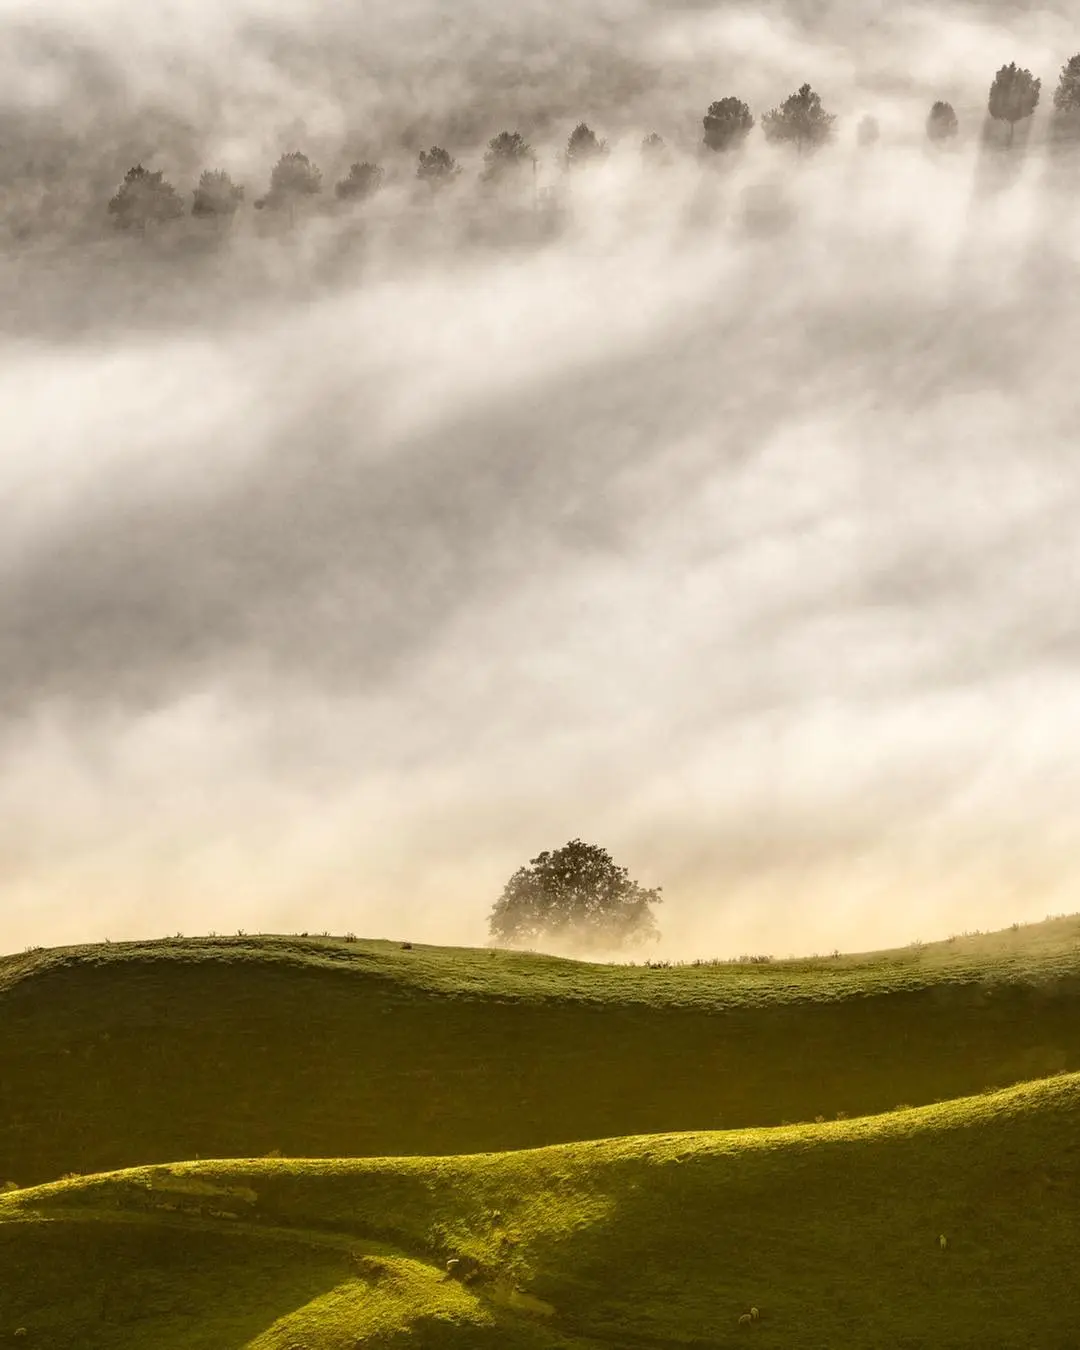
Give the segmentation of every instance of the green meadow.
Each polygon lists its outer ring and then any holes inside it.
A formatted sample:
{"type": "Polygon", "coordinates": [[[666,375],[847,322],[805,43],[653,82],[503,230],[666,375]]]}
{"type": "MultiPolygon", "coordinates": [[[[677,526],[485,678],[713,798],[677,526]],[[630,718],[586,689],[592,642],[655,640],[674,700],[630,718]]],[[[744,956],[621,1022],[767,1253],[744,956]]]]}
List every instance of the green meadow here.
{"type": "Polygon", "coordinates": [[[528,954],[311,938],[212,938],[36,951],[0,960],[0,1182],[11,1186],[0,1198],[0,1345],[171,1350],[338,1350],[345,1347],[648,1348],[757,1344],[783,1350],[853,1347],[1076,1350],[1080,1329],[1080,916],[901,950],[754,964],[600,966],[528,954]]]}

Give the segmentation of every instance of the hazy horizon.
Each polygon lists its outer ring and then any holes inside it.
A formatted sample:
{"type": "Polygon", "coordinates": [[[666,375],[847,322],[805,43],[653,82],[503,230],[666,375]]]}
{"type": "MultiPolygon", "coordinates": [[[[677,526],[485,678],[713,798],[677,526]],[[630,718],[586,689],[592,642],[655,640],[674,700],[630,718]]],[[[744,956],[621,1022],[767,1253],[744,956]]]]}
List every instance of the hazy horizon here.
{"type": "Polygon", "coordinates": [[[515,868],[576,836],[602,845],[644,885],[663,887],[661,956],[879,949],[1078,909],[1080,622],[1075,616],[1080,238],[1080,170],[1046,143],[1052,92],[1080,37],[1066,7],[854,10],[846,6],[678,6],[598,0],[581,9],[374,5],[348,21],[337,6],[251,0],[235,7],[0,0],[0,497],[8,506],[0,550],[0,950],[171,933],[339,931],[433,943],[482,944],[489,910],[515,868]],[[520,128],[554,185],[558,150],[581,119],[612,142],[610,159],[566,188],[564,229],[530,243],[499,238],[473,186],[486,138],[520,128]],[[163,169],[188,201],[200,168],[225,168],[246,185],[246,208],[215,251],[108,235],[104,203],[135,161],[163,169]],[[837,118],[834,144],[800,160],[752,135],[742,156],[704,167],[694,154],[707,104],[734,93],[759,116],[808,80],[837,118]],[[388,188],[359,214],[325,211],[272,230],[250,212],[279,154],[299,147],[322,166],[326,192],[356,158],[387,165],[388,188]],[[1042,78],[1041,105],[1009,156],[981,141],[987,89],[996,69],[1013,60],[1042,78]],[[418,205],[409,179],[417,148],[440,143],[467,169],[444,202],[418,205]],[[955,149],[931,154],[922,127],[934,99],[952,101],[962,124],[955,149]],[[637,147],[654,130],[674,148],[668,170],[645,173],[637,147]],[[854,129],[864,114],[880,121],[880,144],[860,151],[854,129]],[[759,230],[750,209],[787,211],[759,230]]]}

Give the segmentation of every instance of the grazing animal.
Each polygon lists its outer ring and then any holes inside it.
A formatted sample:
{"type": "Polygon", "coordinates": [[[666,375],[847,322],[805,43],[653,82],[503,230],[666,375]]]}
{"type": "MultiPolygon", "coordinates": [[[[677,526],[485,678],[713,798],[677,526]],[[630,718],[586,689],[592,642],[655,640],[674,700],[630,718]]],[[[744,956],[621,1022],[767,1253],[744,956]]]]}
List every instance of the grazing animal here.
{"type": "Polygon", "coordinates": [[[948,1245],[946,1236],[942,1233],[939,1237],[939,1246],[943,1251],[948,1245]]]}
{"type": "Polygon", "coordinates": [[[756,1307],[751,1307],[750,1312],[751,1319],[755,1321],[759,1319],[760,1315],[759,1309],[756,1307]]]}
{"type": "Polygon", "coordinates": [[[738,1321],[739,1324],[749,1326],[753,1320],[750,1313],[746,1313],[739,1316],[738,1321]]]}
{"type": "Polygon", "coordinates": [[[451,1258],[447,1260],[445,1268],[448,1276],[452,1277],[456,1275],[461,1265],[460,1258],[451,1258]]]}

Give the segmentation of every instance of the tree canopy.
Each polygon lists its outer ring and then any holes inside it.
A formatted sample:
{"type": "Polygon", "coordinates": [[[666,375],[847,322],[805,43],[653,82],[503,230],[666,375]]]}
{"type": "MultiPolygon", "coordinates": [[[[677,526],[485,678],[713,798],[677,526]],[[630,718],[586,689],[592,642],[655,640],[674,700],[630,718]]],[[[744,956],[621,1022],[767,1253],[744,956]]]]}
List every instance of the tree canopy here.
{"type": "Polygon", "coordinates": [[[198,217],[230,217],[237,211],[244,194],[244,189],[234,183],[229,174],[223,171],[213,171],[207,170],[202,173],[197,187],[193,194],[192,215],[198,217]]]}
{"type": "Polygon", "coordinates": [[[271,198],[282,198],[315,195],[321,191],[322,172],[300,151],[283,153],[272,172],[270,194],[271,198]]]}
{"type": "Polygon", "coordinates": [[[122,184],[108,204],[108,213],[114,216],[117,227],[123,229],[137,229],[144,233],[148,224],[161,224],[181,216],[184,210],[182,201],[171,184],[163,178],[163,171],[150,172],[139,163],[126,173],[122,184]]]}
{"type": "Polygon", "coordinates": [[[353,163],[348,172],[335,186],[335,194],[339,200],[365,200],[378,191],[383,182],[384,172],[380,166],[366,161],[353,163]]]}
{"type": "Polygon", "coordinates": [[[526,165],[532,165],[534,157],[531,148],[519,131],[510,132],[505,130],[490,139],[484,157],[484,167],[481,174],[482,180],[486,182],[503,181],[509,174],[514,176],[526,165]]]}
{"type": "Polygon", "coordinates": [[[650,165],[661,165],[670,162],[670,154],[667,146],[662,136],[655,132],[648,134],[643,138],[640,149],[642,161],[650,165]]]}
{"type": "Polygon", "coordinates": [[[626,868],[617,866],[606,849],[574,839],[558,850],[543,852],[513,874],[493,908],[488,924],[494,940],[519,945],[544,937],[569,937],[584,945],[596,947],[629,945],[660,936],[651,907],[660,902],[660,888],[646,889],[630,879],[626,868]]]}
{"type": "Polygon", "coordinates": [[[416,177],[433,187],[442,185],[451,181],[460,173],[460,168],[452,155],[442,147],[432,146],[429,151],[419,151],[416,177]]]}
{"type": "Polygon", "coordinates": [[[595,133],[586,123],[582,122],[575,127],[568,139],[565,154],[566,167],[575,167],[584,165],[602,158],[607,154],[608,148],[606,141],[600,140],[595,133]]]}
{"type": "Polygon", "coordinates": [[[1080,113],[1080,54],[1070,57],[1061,71],[1058,85],[1053,96],[1053,105],[1056,112],[1063,113],[1080,113]]]}
{"type": "Polygon", "coordinates": [[[702,144],[711,151],[724,151],[740,145],[754,125],[754,119],[747,104],[735,97],[730,96],[714,102],[710,105],[703,119],[704,135],[702,144]]]}
{"type": "Polygon", "coordinates": [[[1009,123],[1009,141],[1011,145],[1016,122],[1032,115],[1038,103],[1041,85],[1041,80],[1032,76],[1029,70],[1018,68],[1013,62],[998,71],[990,88],[988,98],[988,110],[991,117],[1009,123]]]}
{"type": "Polygon", "coordinates": [[[813,91],[807,82],[778,106],[762,117],[762,128],[766,138],[771,142],[794,143],[800,154],[804,148],[816,148],[826,143],[831,137],[835,116],[825,112],[819,95],[813,91]]]}
{"type": "Polygon", "coordinates": [[[956,136],[958,129],[958,119],[951,104],[943,101],[936,101],[932,106],[927,118],[926,129],[927,136],[931,141],[940,142],[956,136]]]}

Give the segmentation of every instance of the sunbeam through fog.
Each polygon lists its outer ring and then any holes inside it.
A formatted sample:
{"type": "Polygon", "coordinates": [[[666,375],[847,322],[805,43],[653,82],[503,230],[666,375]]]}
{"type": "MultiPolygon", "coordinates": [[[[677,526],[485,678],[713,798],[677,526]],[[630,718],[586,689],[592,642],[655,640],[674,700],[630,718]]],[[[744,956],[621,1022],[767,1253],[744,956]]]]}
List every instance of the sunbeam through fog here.
{"type": "Polygon", "coordinates": [[[868,948],[1073,910],[1080,871],[1080,621],[1078,614],[1080,161],[1049,134],[1051,89],[1080,36],[1067,8],[655,5],[638,0],[507,6],[212,4],[0,0],[0,501],[0,948],[184,931],[351,931],[432,942],[483,943],[490,906],[513,868],[575,836],[600,842],[646,886],[663,885],[662,952],[675,956],[868,948]],[[226,169],[246,191],[227,231],[188,218],[135,238],[113,229],[105,205],[135,162],[163,171],[188,202],[202,168],[226,169]],[[805,157],[752,136],[731,156],[700,153],[703,111],[733,93],[760,116],[808,80],[837,118],[833,143],[805,157]],[[987,85],[1012,60],[1043,77],[1043,103],[1009,149],[984,133],[987,85]],[[297,148],[323,167],[325,200],[289,220],[254,209],[279,155],[297,148]],[[538,163],[514,201],[476,184],[486,141],[504,126],[523,131],[538,163]],[[611,141],[611,155],[586,172],[564,173],[557,156],[582,118],[611,141]],[[386,166],[382,191],[356,207],[334,201],[332,183],[360,158],[386,166]],[[458,157],[464,172],[441,194],[415,181],[416,152],[438,143],[458,157]],[[955,107],[961,132],[949,150],[928,145],[925,114],[938,98],[955,107]],[[668,142],[668,163],[649,166],[638,148],[651,130],[668,142]],[[878,120],[877,144],[856,143],[861,116],[878,120]]]}

